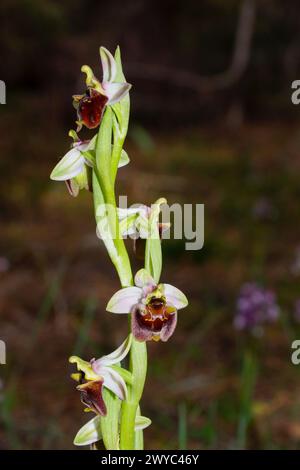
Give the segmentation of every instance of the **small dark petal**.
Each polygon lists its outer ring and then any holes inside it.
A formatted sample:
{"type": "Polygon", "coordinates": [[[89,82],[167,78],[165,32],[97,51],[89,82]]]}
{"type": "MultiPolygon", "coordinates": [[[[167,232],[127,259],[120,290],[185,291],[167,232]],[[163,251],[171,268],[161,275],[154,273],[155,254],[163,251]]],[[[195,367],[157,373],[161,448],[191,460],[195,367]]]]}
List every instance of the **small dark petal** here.
{"type": "Polygon", "coordinates": [[[92,129],[98,127],[101,121],[108,98],[97,91],[93,89],[89,89],[87,94],[80,100],[78,108],[78,118],[87,128],[92,129]]]}
{"type": "Polygon", "coordinates": [[[70,179],[65,181],[67,188],[71,196],[75,197],[77,196],[79,192],[79,188],[78,185],[74,184],[74,182],[70,179]]]}
{"type": "Polygon", "coordinates": [[[145,240],[139,237],[133,239],[133,250],[135,255],[137,259],[142,260],[144,259],[145,251],[145,240]]]}
{"type": "Polygon", "coordinates": [[[168,319],[164,324],[161,330],[160,335],[160,339],[164,342],[166,342],[172,335],[173,334],[177,324],[177,311],[176,311],[170,315],[168,319]]]}
{"type": "Polygon", "coordinates": [[[88,168],[87,173],[87,190],[92,193],[93,193],[93,187],[92,183],[93,173],[92,168],[88,168]]]}
{"type": "Polygon", "coordinates": [[[105,403],[102,396],[103,380],[96,381],[90,381],[78,386],[77,388],[80,392],[80,396],[82,403],[96,413],[102,416],[106,416],[107,412],[105,403]]]}

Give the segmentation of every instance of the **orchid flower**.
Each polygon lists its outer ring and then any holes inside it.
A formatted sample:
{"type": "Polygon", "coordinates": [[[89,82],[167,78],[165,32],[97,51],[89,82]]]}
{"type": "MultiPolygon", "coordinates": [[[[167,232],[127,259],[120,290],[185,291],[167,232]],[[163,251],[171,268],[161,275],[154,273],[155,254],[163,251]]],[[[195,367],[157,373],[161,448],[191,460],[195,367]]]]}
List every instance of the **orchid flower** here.
{"type": "Polygon", "coordinates": [[[102,394],[102,388],[105,387],[115,394],[119,399],[124,400],[127,395],[127,389],[125,381],[121,374],[127,371],[117,366],[130,350],[132,338],[131,333],[120,347],[108,355],[104,356],[97,360],[93,359],[89,362],[83,360],[76,356],[71,356],[68,362],[77,364],[77,369],[79,373],[72,374],[72,378],[81,383],[76,387],[80,392],[82,402],[88,409],[102,416],[107,414],[106,406],[102,394]],[[83,378],[86,382],[82,384],[83,378]]]}
{"type": "MultiPolygon", "coordinates": [[[[98,414],[97,416],[95,416],[84,425],[80,429],[77,433],[74,440],[74,445],[80,446],[91,445],[101,440],[102,440],[101,423],[101,418],[98,414]]],[[[135,423],[135,431],[145,430],[151,424],[151,420],[149,418],[142,416],[136,416],[135,423]]]]}
{"type": "Polygon", "coordinates": [[[127,94],[131,87],[131,85],[125,82],[120,83],[116,83],[115,80],[117,73],[117,65],[115,60],[111,53],[104,47],[100,47],[100,55],[103,73],[103,78],[101,83],[95,76],[90,66],[84,65],[81,70],[86,74],[86,81],[87,89],[86,94],[73,96],[73,102],[74,106],[77,110],[78,121],[77,122],[79,131],[83,125],[90,129],[98,127],[100,123],[106,106],[108,105],[112,105],[120,101],[127,94]]]}
{"type": "Polygon", "coordinates": [[[177,310],[184,308],[188,305],[188,301],[185,295],[177,288],[169,284],[157,284],[145,269],[140,269],[135,276],[135,286],[130,287],[126,287],[116,292],[110,300],[106,308],[109,312],[121,314],[126,314],[131,313],[131,320],[132,332],[136,339],[140,341],[157,340],[167,341],[173,333],[175,329],[177,321],[177,310]]]}
{"type": "Polygon", "coordinates": [[[143,239],[149,238],[151,231],[151,215],[154,209],[158,214],[155,219],[155,223],[157,223],[159,231],[160,236],[162,236],[162,233],[170,228],[170,223],[160,223],[158,218],[160,209],[160,206],[166,202],[165,198],[161,198],[151,207],[147,206],[143,204],[137,204],[133,207],[127,208],[118,208],[118,215],[120,223],[120,231],[123,237],[130,235],[135,239],[139,237],[143,239]],[[159,209],[156,211],[156,206],[159,209]]]}
{"type": "MultiPolygon", "coordinates": [[[[57,164],[53,170],[50,176],[51,179],[57,181],[65,181],[70,194],[75,197],[76,197],[81,189],[91,190],[91,183],[92,175],[91,169],[95,163],[95,158],[96,134],[91,140],[81,141],[78,137],[75,131],[71,130],[68,135],[73,138],[73,142],[71,148],[57,164]]],[[[129,163],[129,158],[126,152],[122,150],[118,166],[119,168],[129,163]]]]}

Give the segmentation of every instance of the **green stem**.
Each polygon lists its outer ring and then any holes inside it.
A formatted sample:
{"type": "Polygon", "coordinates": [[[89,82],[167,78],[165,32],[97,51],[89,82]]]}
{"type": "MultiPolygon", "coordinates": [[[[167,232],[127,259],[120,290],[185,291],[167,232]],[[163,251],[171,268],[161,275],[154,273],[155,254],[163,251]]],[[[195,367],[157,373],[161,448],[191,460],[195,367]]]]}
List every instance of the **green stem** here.
{"type": "Polygon", "coordinates": [[[114,189],[106,194],[106,203],[110,206],[109,215],[110,222],[113,232],[111,233],[115,233],[114,241],[118,255],[118,256],[114,263],[118,273],[122,287],[127,287],[133,284],[133,279],[131,266],[130,261],[126,247],[123,239],[120,235],[119,227],[119,223],[117,211],[114,189]]]}
{"type": "Polygon", "coordinates": [[[252,419],[252,401],[256,382],[257,374],[257,360],[256,355],[253,349],[249,349],[244,352],[241,380],[240,401],[240,410],[238,428],[237,438],[238,448],[243,449],[246,447],[248,429],[252,419]]]}
{"type": "MultiPolygon", "coordinates": [[[[124,117],[127,113],[129,117],[129,102],[126,109],[123,114],[124,120],[122,133],[119,132],[118,123],[113,119],[112,110],[107,108],[98,134],[96,150],[96,166],[93,179],[95,210],[99,204],[104,203],[106,208],[105,213],[105,218],[108,222],[109,236],[106,247],[119,276],[122,287],[126,287],[133,284],[132,270],[130,262],[123,238],[121,237],[117,210],[115,191],[115,179],[119,161],[128,125],[128,119],[124,117]],[[112,136],[114,137],[113,146],[112,145],[112,136]],[[114,149],[111,155],[111,148],[114,149]]],[[[120,421],[120,448],[128,450],[134,449],[136,441],[141,446],[142,439],[135,440],[135,420],[140,400],[142,396],[145,380],[147,368],[147,355],[146,344],[133,338],[130,353],[130,359],[129,370],[132,375],[132,385],[127,384],[128,394],[127,399],[122,402],[120,421]]],[[[101,222],[101,216],[99,218],[101,222]]]]}
{"type": "Polygon", "coordinates": [[[147,370],[147,353],[146,342],[140,342],[133,338],[130,354],[130,361],[129,368],[133,376],[133,385],[128,388],[128,395],[127,400],[123,401],[122,405],[121,414],[120,437],[120,446],[121,450],[133,450],[135,447],[135,420],[140,401],[142,396],[147,370]]]}

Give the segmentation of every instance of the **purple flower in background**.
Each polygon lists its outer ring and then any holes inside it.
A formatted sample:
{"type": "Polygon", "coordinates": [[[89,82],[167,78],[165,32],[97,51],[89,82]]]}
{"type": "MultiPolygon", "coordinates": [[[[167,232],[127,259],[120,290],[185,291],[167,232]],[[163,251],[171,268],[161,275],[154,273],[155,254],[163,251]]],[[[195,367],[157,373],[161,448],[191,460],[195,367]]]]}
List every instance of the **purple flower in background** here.
{"type": "Polygon", "coordinates": [[[237,308],[234,323],[235,328],[239,330],[246,330],[257,331],[266,323],[271,323],[277,320],[280,311],[276,301],[276,297],[273,291],[265,289],[254,283],[247,283],[242,286],[237,302],[237,308]]]}
{"type": "Polygon", "coordinates": [[[252,214],[255,219],[263,221],[268,221],[273,220],[276,216],[276,211],[272,203],[268,198],[264,197],[262,197],[256,201],[252,209],[252,214]]]}

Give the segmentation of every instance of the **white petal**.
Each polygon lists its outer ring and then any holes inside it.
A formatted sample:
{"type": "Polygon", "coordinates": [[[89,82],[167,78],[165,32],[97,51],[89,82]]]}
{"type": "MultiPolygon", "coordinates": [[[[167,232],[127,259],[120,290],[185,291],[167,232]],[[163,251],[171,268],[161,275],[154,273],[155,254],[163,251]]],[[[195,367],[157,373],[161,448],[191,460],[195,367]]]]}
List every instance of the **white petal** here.
{"type": "Polygon", "coordinates": [[[104,380],[104,386],[110,390],[122,400],[126,399],[127,395],[127,389],[126,384],[124,380],[119,373],[114,370],[111,368],[107,367],[103,367],[101,371],[102,376],[104,380]]]}
{"type": "Polygon", "coordinates": [[[114,294],[110,300],[107,305],[106,310],[113,313],[123,313],[129,314],[133,306],[138,303],[141,297],[142,293],[140,288],[136,287],[127,287],[118,291],[114,294]]]}
{"type": "Polygon", "coordinates": [[[145,286],[149,286],[154,288],[156,285],[155,281],[145,269],[141,269],[136,273],[135,278],[135,285],[141,288],[145,286]]]}
{"type": "Polygon", "coordinates": [[[181,309],[187,306],[188,305],[188,301],[185,295],[177,288],[169,284],[162,284],[158,287],[162,287],[165,296],[168,302],[172,303],[176,308],[177,309],[181,309]]]}
{"type": "Polygon", "coordinates": [[[110,82],[112,82],[115,78],[117,71],[117,66],[114,58],[110,52],[104,47],[100,47],[100,54],[103,72],[103,83],[110,82]]]}
{"type": "Polygon", "coordinates": [[[89,445],[98,441],[102,439],[100,424],[100,416],[97,415],[92,419],[85,424],[78,432],[75,437],[74,442],[74,444],[78,446],[82,446],[89,445]]]}
{"type": "Polygon", "coordinates": [[[130,333],[129,335],[123,343],[116,350],[109,354],[100,358],[92,363],[92,368],[95,373],[99,375],[102,375],[102,367],[104,366],[108,366],[121,362],[128,353],[130,349],[132,340],[132,336],[130,333]]]}
{"type": "Polygon", "coordinates": [[[83,142],[77,145],[76,144],[76,149],[80,151],[85,151],[89,150],[90,144],[91,141],[86,141],[88,142],[83,142]]]}
{"type": "Polygon", "coordinates": [[[84,167],[84,159],[80,152],[80,146],[76,146],[69,151],[58,163],[53,170],[50,176],[52,180],[60,181],[64,181],[72,178],[81,173],[84,167]]]}
{"type": "Polygon", "coordinates": [[[125,82],[123,83],[103,83],[103,87],[105,94],[108,98],[108,100],[107,104],[112,105],[122,100],[126,95],[129,91],[131,87],[131,85],[125,82]]]}
{"type": "Polygon", "coordinates": [[[137,416],[135,420],[135,429],[136,431],[145,429],[146,428],[151,425],[151,421],[149,418],[142,416],[137,416]]]}

